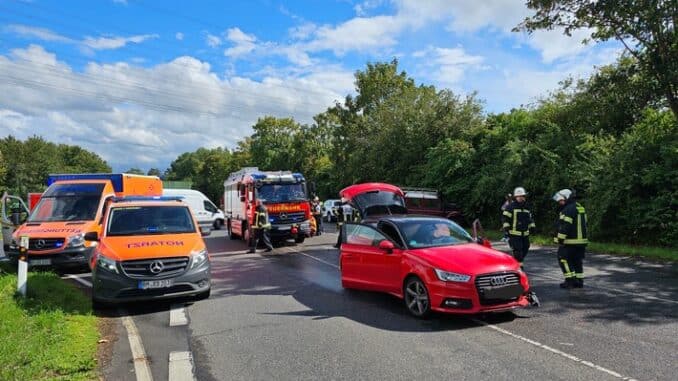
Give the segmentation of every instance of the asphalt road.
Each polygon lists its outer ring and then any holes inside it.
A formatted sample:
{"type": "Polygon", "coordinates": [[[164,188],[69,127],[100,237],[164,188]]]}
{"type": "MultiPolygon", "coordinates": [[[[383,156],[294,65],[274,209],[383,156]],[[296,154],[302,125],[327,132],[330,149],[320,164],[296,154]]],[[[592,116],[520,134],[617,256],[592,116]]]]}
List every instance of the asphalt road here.
{"type": "MultiPolygon", "coordinates": [[[[305,244],[281,247],[270,253],[246,254],[243,242],[229,240],[223,231],[216,231],[207,240],[212,257],[213,290],[210,299],[186,304],[187,325],[169,327],[171,303],[148,303],[125,306],[123,310],[106,312],[110,317],[131,316],[140,333],[153,376],[157,380],[168,379],[168,356],[173,351],[192,352],[195,376],[200,380],[220,380],[417,379],[447,379],[604,380],[611,379],[674,380],[678,371],[678,266],[652,263],[590,253],[585,263],[586,289],[563,291],[557,287],[562,279],[551,249],[533,249],[524,263],[532,284],[542,302],[542,307],[519,310],[515,316],[482,316],[466,317],[438,315],[428,320],[418,320],[408,315],[401,301],[393,297],[375,293],[343,290],[340,285],[337,250],[332,247],[337,235],[329,234],[307,240],[305,244]]],[[[118,319],[114,319],[119,336],[113,347],[113,357],[104,369],[107,379],[135,380],[134,367],[125,332],[118,319]]]]}

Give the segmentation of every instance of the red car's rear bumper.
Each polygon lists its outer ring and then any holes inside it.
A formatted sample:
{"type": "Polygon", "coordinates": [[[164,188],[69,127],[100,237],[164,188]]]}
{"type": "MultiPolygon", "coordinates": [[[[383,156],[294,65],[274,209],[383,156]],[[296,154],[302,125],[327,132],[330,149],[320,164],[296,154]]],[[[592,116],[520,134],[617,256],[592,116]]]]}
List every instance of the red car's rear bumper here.
{"type": "Polygon", "coordinates": [[[500,312],[528,306],[527,290],[520,284],[522,290],[515,300],[487,300],[481,299],[477,290],[473,283],[460,283],[437,281],[427,283],[431,305],[431,309],[438,312],[460,314],[474,314],[488,312],[500,312]]]}

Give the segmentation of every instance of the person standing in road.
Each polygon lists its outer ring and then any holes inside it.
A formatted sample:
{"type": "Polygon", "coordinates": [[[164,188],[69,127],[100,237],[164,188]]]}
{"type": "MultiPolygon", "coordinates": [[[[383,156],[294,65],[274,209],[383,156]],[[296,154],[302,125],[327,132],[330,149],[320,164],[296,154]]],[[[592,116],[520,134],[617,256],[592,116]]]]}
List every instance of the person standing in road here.
{"type": "Polygon", "coordinates": [[[266,247],[266,252],[269,252],[273,250],[269,235],[269,231],[271,227],[267,210],[261,199],[256,200],[255,216],[254,223],[252,227],[254,233],[250,241],[251,246],[248,253],[255,253],[259,240],[263,240],[263,242],[266,247]]]}
{"type": "Polygon", "coordinates": [[[312,212],[316,225],[316,235],[319,236],[323,233],[322,208],[322,204],[320,201],[319,197],[315,196],[311,204],[312,212]]]}
{"type": "MultiPolygon", "coordinates": [[[[505,196],[505,200],[500,209],[501,209],[502,215],[502,220],[503,218],[503,213],[511,203],[512,201],[512,196],[510,193],[505,196]]],[[[501,240],[501,241],[505,242],[509,242],[509,238],[508,231],[504,229],[503,230],[504,234],[501,240]]]]}
{"type": "Polygon", "coordinates": [[[562,288],[583,288],[584,284],[583,261],[585,257],[585,250],[588,243],[587,226],[587,218],[585,208],[575,200],[574,192],[568,189],[562,189],[554,194],[553,198],[559,205],[559,216],[556,224],[557,228],[557,233],[553,240],[559,244],[558,254],[559,265],[565,277],[565,281],[559,285],[562,288]]]}
{"type": "Polygon", "coordinates": [[[334,248],[340,248],[342,241],[343,237],[342,232],[342,228],[347,219],[347,216],[344,209],[344,203],[342,200],[342,204],[334,208],[335,210],[336,221],[336,225],[338,236],[337,242],[334,248]]]}
{"type": "Polygon", "coordinates": [[[513,193],[515,201],[509,204],[503,212],[503,230],[509,235],[509,244],[512,250],[512,254],[515,259],[522,264],[528,252],[530,245],[529,234],[533,232],[536,226],[533,220],[531,212],[526,202],[527,193],[523,187],[516,187],[513,193]]]}

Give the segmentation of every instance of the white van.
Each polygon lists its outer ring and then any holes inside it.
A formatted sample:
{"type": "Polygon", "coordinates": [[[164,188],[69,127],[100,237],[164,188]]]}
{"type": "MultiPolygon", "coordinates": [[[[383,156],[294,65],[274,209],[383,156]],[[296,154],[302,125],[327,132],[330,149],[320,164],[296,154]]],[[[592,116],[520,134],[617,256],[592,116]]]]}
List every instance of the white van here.
{"type": "Polygon", "coordinates": [[[224,215],[223,211],[219,209],[202,193],[200,191],[188,189],[163,189],[163,196],[175,196],[183,197],[183,201],[187,203],[195,215],[195,217],[201,226],[211,226],[215,229],[220,229],[224,223],[224,215]]]}

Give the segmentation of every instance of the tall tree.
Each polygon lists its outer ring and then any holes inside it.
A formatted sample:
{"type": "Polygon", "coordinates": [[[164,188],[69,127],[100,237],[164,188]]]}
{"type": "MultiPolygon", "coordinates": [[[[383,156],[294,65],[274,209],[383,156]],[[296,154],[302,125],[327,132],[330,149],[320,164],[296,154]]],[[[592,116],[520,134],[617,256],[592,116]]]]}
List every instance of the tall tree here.
{"type": "Polygon", "coordinates": [[[535,14],[527,18],[513,30],[531,32],[542,29],[563,28],[566,35],[570,36],[572,31],[580,29],[592,29],[590,38],[596,41],[604,41],[615,39],[621,42],[627,52],[637,59],[647,78],[655,77],[674,115],[678,118],[678,43],[678,31],[675,26],[678,22],[678,0],[600,0],[596,1],[586,0],[527,0],[527,6],[531,9],[535,10],[535,14]]]}

